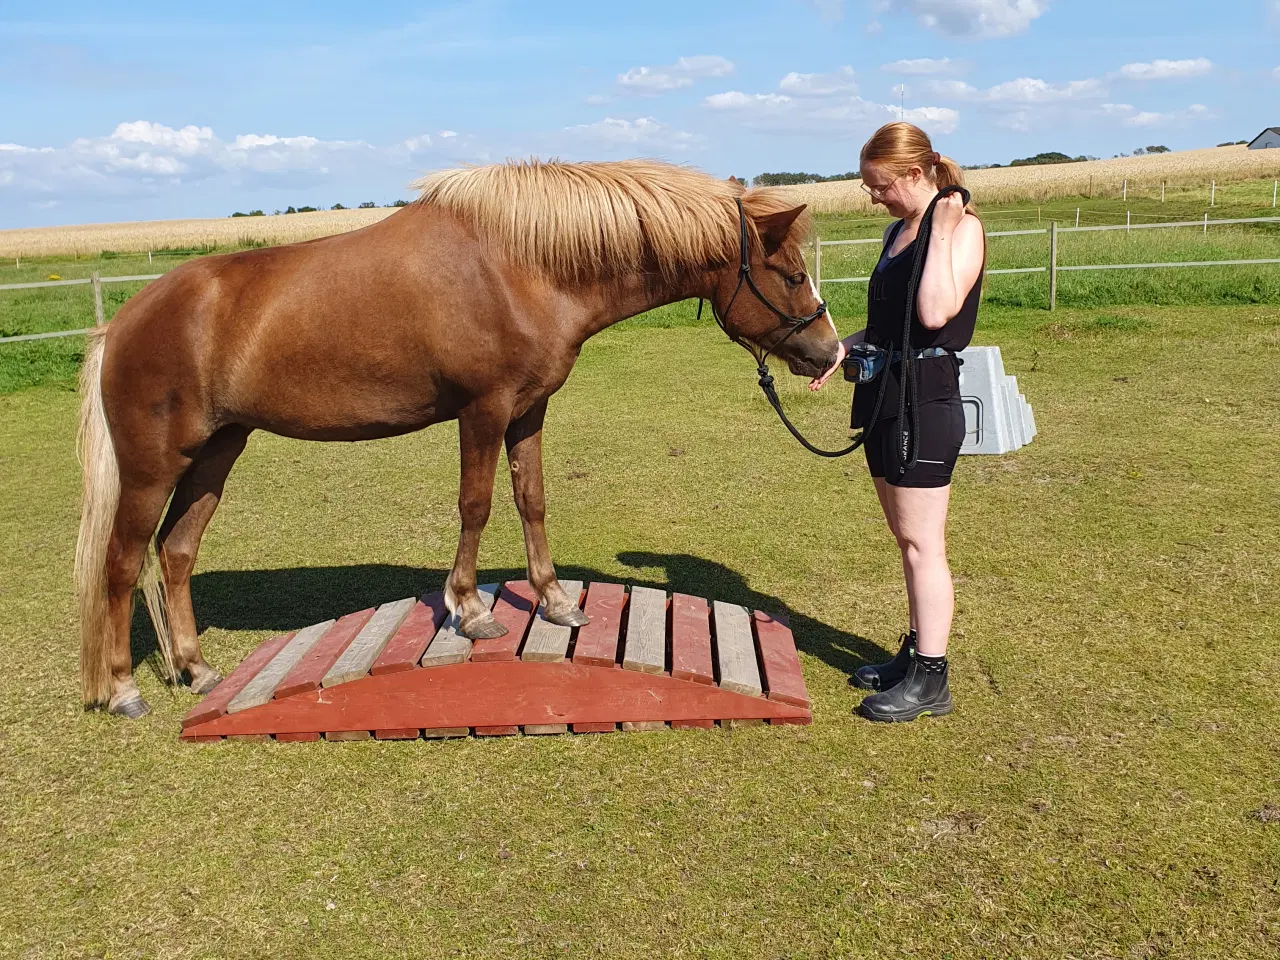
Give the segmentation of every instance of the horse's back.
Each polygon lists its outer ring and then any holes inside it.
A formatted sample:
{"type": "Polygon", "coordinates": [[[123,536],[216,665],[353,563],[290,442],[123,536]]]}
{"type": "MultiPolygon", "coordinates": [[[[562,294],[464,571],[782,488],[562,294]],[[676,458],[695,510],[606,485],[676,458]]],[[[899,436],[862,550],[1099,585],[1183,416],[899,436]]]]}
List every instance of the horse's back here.
{"type": "Polygon", "coordinates": [[[370,227],[312,241],[203,257],[175,268],[128,302],[112,321],[110,350],[113,381],[134,394],[167,395],[180,407],[203,411],[208,427],[234,422],[308,439],[350,439],[406,432],[447,417],[493,376],[497,355],[523,336],[510,322],[510,278],[481,251],[473,235],[446,213],[427,207],[408,207],[370,227]]]}

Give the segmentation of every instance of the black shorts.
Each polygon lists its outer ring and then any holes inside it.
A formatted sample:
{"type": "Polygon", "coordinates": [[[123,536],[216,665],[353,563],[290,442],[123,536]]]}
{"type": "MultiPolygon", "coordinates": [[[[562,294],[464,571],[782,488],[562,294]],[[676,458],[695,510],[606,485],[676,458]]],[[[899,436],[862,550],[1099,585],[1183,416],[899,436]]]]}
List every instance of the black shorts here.
{"type": "Polygon", "coordinates": [[[897,448],[899,436],[897,419],[879,419],[867,434],[863,445],[871,476],[884,478],[889,485],[900,487],[935,488],[950,485],[952,473],[965,435],[964,415],[961,399],[957,396],[950,399],[921,403],[919,410],[920,435],[917,462],[909,471],[903,471],[897,448]]]}

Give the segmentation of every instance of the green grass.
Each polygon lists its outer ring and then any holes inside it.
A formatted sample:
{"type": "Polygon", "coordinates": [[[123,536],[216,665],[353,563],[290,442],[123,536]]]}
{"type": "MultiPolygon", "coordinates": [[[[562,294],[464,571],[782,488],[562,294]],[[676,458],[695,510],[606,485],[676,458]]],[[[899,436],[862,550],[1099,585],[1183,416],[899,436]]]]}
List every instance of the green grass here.
{"type": "MultiPolygon", "coordinates": [[[[1041,435],[1014,455],[961,460],[948,539],[959,601],[953,647],[955,715],[890,729],[858,721],[846,677],[859,664],[886,656],[904,621],[900,565],[860,457],[833,463],[803,454],[759,397],[750,361],[714,329],[622,326],[594,338],[550,410],[546,441],[550,536],[561,574],[658,585],[791,613],[816,716],[812,727],[402,743],[181,745],[177,722],[192,700],[159,684],[141,615],[136,628],[139,682],[156,713],[134,724],[80,711],[76,691],[76,629],[70,579],[78,509],[74,393],[48,386],[0,396],[0,943],[4,957],[622,957],[1273,958],[1280,947],[1280,823],[1269,822],[1280,796],[1275,587],[1280,565],[1275,375],[1280,313],[1275,306],[983,312],[978,342],[996,342],[1034,408],[1041,435]]],[[[311,444],[255,435],[205,539],[192,588],[207,656],[227,670],[267,635],[440,584],[455,550],[456,430],[448,424],[411,436],[359,445],[311,444]]],[[[518,520],[502,480],[480,558],[484,578],[511,576],[524,564],[518,520]]],[[[841,383],[814,397],[788,378],[783,402],[821,443],[839,440],[849,394],[841,383]]]]}

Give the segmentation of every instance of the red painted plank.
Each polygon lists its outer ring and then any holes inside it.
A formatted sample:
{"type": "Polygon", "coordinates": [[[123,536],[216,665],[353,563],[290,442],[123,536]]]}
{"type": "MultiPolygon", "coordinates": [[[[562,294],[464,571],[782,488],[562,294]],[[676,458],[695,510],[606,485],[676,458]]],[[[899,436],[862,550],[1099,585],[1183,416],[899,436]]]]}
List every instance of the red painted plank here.
{"type": "Polygon", "coordinates": [[[783,617],[775,617],[756,610],[753,615],[756,637],[764,674],[764,685],[769,699],[809,709],[810,704],[793,636],[783,617]]]}
{"type": "Polygon", "coordinates": [[[320,733],[313,731],[304,731],[302,732],[284,732],[276,733],[275,735],[278,742],[312,742],[320,740],[320,733]]]}
{"type": "Polygon", "coordinates": [[[479,726],[475,727],[475,732],[476,736],[511,736],[518,735],[520,731],[519,725],[499,725],[497,726],[479,726]]]}
{"type": "Polygon", "coordinates": [[[359,632],[374,614],[375,607],[342,616],[320,639],[318,639],[283,679],[274,692],[274,697],[280,699],[298,693],[319,689],[323,678],[359,632]]]}
{"type": "Polygon", "coordinates": [[[589,666],[616,667],[616,655],[624,609],[627,599],[624,585],[615,583],[594,582],[589,585],[583,611],[590,618],[590,622],[579,629],[572,661],[575,663],[589,666]]]}
{"type": "Polygon", "coordinates": [[[672,677],[704,684],[714,684],[714,677],[712,663],[709,611],[708,602],[704,599],[676,593],[672,599],[672,677]]]}
{"type": "Polygon", "coordinates": [[[503,586],[491,612],[495,619],[509,631],[506,635],[495,639],[474,641],[472,648],[471,659],[476,662],[514,660],[539,602],[537,593],[527,581],[511,581],[503,586]]]}
{"type": "Polygon", "coordinates": [[[448,614],[442,591],[425,594],[406,618],[397,632],[388,642],[382,653],[371,667],[370,673],[374,676],[416,669],[419,660],[448,614]]]}
{"type": "Polygon", "coordinates": [[[569,662],[500,661],[456,664],[365,678],[257,706],[220,717],[185,731],[191,736],[407,728],[513,727],[529,724],[721,720],[807,718],[812,714],[807,708],[657,674],[582,666],[569,662]]]}
{"type": "Polygon", "coordinates": [[[229,703],[249,682],[294,636],[294,631],[263,642],[185,716],[181,723],[183,729],[211,720],[224,714],[229,703]]]}

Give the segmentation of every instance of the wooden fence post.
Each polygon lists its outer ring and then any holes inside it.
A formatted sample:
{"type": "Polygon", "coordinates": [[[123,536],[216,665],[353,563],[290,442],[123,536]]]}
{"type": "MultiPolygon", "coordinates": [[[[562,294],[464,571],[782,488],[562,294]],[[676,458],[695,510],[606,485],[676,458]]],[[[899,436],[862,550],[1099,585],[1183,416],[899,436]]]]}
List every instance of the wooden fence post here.
{"type": "Polygon", "coordinates": [[[1216,190],[1216,180],[1211,179],[1211,190],[1210,205],[1211,207],[1215,206],[1216,190]]]}
{"type": "Polygon", "coordinates": [[[1165,203],[1165,196],[1166,182],[1162,180],[1161,193],[1161,203],[1165,203]]]}
{"type": "Polygon", "coordinates": [[[91,281],[93,294],[95,323],[96,326],[101,326],[105,323],[105,319],[102,295],[102,288],[100,276],[98,271],[94,271],[91,275],[91,281]]]}
{"type": "Polygon", "coordinates": [[[821,246],[822,242],[819,235],[815,234],[815,249],[814,272],[814,278],[815,288],[818,292],[819,299],[821,299],[820,287],[821,281],[821,246]]]}
{"type": "Polygon", "coordinates": [[[1280,180],[1274,180],[1273,183],[1273,210],[1277,205],[1277,191],[1280,186],[1280,180]]]}
{"type": "Polygon", "coordinates": [[[1122,200],[1127,200],[1127,178],[1123,180],[1122,193],[1122,200]]]}
{"type": "Polygon", "coordinates": [[[1058,242],[1057,221],[1053,220],[1050,227],[1050,252],[1049,275],[1049,310],[1053,312],[1056,308],[1057,278],[1057,260],[1058,242]]]}

